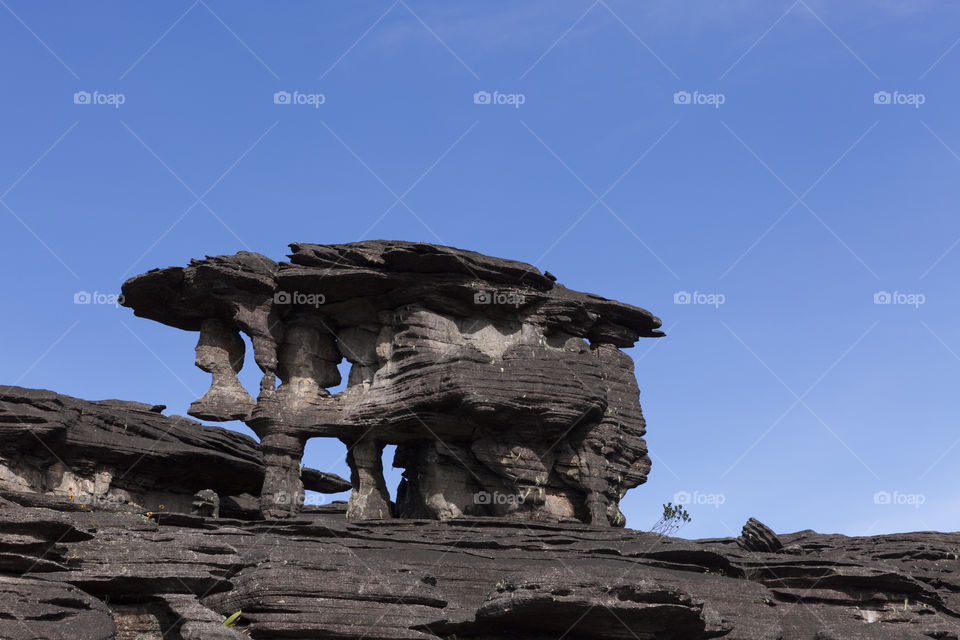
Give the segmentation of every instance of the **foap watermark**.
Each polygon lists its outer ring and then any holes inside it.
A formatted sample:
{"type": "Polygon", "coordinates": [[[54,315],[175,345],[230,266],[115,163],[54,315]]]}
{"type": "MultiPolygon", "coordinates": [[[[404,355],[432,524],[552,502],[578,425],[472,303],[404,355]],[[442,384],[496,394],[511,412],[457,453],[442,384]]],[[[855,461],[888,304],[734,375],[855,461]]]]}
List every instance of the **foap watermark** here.
{"type": "Polygon", "coordinates": [[[673,103],[679,105],[708,105],[718,109],[722,105],[727,101],[724,93],[705,93],[698,91],[678,91],[673,94],[673,103]]]}
{"type": "Polygon", "coordinates": [[[674,495],[673,502],[679,505],[711,505],[718,508],[727,501],[724,494],[718,493],[702,493],[698,491],[689,492],[687,491],[679,491],[674,495]]]}
{"type": "Polygon", "coordinates": [[[83,305],[111,305],[117,307],[121,306],[124,301],[124,294],[112,294],[97,292],[79,291],[74,293],[73,298],[74,304],[83,305]]]}
{"type": "Polygon", "coordinates": [[[108,508],[124,506],[132,503],[128,496],[114,494],[108,494],[104,495],[95,495],[77,496],[74,502],[85,505],[110,509],[108,508]]]}
{"type": "Polygon", "coordinates": [[[913,306],[917,309],[926,302],[926,298],[924,294],[920,293],[907,293],[896,291],[892,292],[884,291],[878,291],[873,294],[873,301],[875,305],[900,305],[913,306]]]}
{"type": "Polygon", "coordinates": [[[296,504],[301,507],[308,506],[322,506],[328,503],[328,499],[325,494],[313,493],[301,493],[293,494],[283,491],[279,491],[273,494],[274,503],[279,505],[296,504]]]}
{"type": "Polygon", "coordinates": [[[510,493],[479,491],[474,494],[474,503],[478,505],[518,505],[524,503],[524,496],[510,493]]]}
{"type": "Polygon", "coordinates": [[[273,93],[273,103],[279,105],[302,105],[311,106],[317,109],[326,102],[325,94],[319,93],[307,93],[296,91],[291,92],[282,90],[273,93]]]}
{"type": "Polygon", "coordinates": [[[474,93],[473,98],[474,104],[483,105],[510,105],[517,109],[526,102],[526,98],[525,94],[519,93],[504,93],[497,91],[490,92],[481,90],[474,93]]]}
{"type": "Polygon", "coordinates": [[[525,303],[525,295],[517,293],[492,290],[488,291],[485,290],[474,293],[474,304],[483,305],[510,305],[517,307],[525,303]]]}
{"type": "Polygon", "coordinates": [[[705,293],[697,291],[691,293],[687,291],[679,291],[673,294],[674,304],[685,305],[693,304],[694,305],[708,305],[717,308],[726,302],[726,298],[724,294],[720,293],[705,293]]]}
{"type": "Polygon", "coordinates": [[[122,93],[106,93],[98,91],[89,91],[81,90],[73,93],[73,103],[77,105],[105,105],[112,106],[117,109],[126,102],[126,96],[122,93]]]}
{"type": "Polygon", "coordinates": [[[873,502],[877,505],[895,505],[899,506],[906,505],[912,506],[917,509],[925,503],[926,499],[925,495],[920,493],[905,493],[898,491],[889,492],[887,491],[878,491],[873,496],[873,502]]]}
{"type": "Polygon", "coordinates": [[[926,102],[926,96],[922,93],[905,93],[898,91],[888,92],[890,91],[876,91],[873,95],[873,103],[879,105],[899,105],[912,106],[917,109],[926,102]]]}
{"type": "Polygon", "coordinates": [[[308,305],[318,307],[325,304],[325,295],[320,293],[306,293],[298,292],[276,291],[273,298],[275,304],[280,304],[285,305],[289,304],[308,305]]]}

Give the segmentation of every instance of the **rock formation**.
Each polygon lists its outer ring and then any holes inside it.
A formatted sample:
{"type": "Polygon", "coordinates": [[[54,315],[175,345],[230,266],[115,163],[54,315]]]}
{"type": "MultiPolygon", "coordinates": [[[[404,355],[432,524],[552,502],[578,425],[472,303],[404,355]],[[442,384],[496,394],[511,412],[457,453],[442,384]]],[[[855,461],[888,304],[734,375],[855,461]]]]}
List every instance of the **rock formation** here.
{"type": "MultiPolygon", "coordinates": [[[[190,512],[195,493],[205,490],[214,492],[225,515],[242,518],[258,514],[258,497],[265,473],[263,456],[254,438],[222,428],[207,427],[186,417],[162,415],[163,406],[113,400],[90,402],[47,391],[9,387],[0,389],[0,494],[14,500],[23,492],[30,494],[20,498],[39,504],[44,495],[65,497],[77,505],[102,506],[132,503],[146,509],[190,512]]],[[[303,481],[308,489],[333,494],[349,489],[349,483],[335,475],[304,468],[303,481]]]]}
{"type": "Polygon", "coordinates": [[[265,518],[295,517],[303,490],[299,470],[305,444],[310,437],[337,437],[346,444],[353,488],[347,514],[352,519],[426,518],[439,519],[488,515],[532,521],[579,520],[590,524],[625,525],[617,503],[627,490],[645,482],[650,465],[632,360],[619,349],[632,346],[641,337],[661,337],[659,319],[643,309],[567,289],[532,266],[457,249],[419,243],[374,241],[340,245],[293,244],[289,262],[277,263],[261,255],[247,252],[192,261],[189,266],[154,270],[131,279],[123,285],[124,303],[140,316],[199,333],[195,364],[212,375],[211,389],[191,406],[189,414],[208,420],[243,420],[259,436],[266,468],[260,503],[265,518]],[[236,378],[245,357],[242,333],[249,337],[262,378],[254,400],[236,378]],[[398,445],[393,465],[405,470],[393,505],[383,479],[381,457],[386,444],[398,445]],[[328,391],[342,381],[337,365],[345,358],[351,366],[345,391],[328,391]]]}
{"type": "Polygon", "coordinates": [[[778,536],[768,527],[761,522],[754,518],[749,518],[743,527],[741,536],[736,540],[745,550],[752,551],[774,553],[779,552],[783,547],[782,543],[778,536]]]}
{"type": "Polygon", "coordinates": [[[191,510],[191,514],[215,519],[220,517],[220,503],[218,494],[212,490],[206,489],[200,491],[195,494],[191,510]]]}
{"type": "Polygon", "coordinates": [[[746,550],[733,538],[690,541],[626,529],[465,517],[443,522],[428,520],[349,521],[344,502],[306,510],[295,519],[267,521],[230,520],[95,506],[81,511],[67,497],[51,497],[42,510],[0,499],[0,636],[5,640],[201,640],[237,638],[446,639],[700,640],[942,640],[960,637],[960,534],[919,533],[853,538],[805,531],[779,535],[785,546],[780,553],[746,550]],[[236,628],[223,627],[223,618],[241,611],[236,628]]]}
{"type": "Polygon", "coordinates": [[[200,333],[195,364],[212,375],[211,389],[191,406],[191,414],[210,420],[244,420],[261,438],[260,444],[248,436],[162,413],[164,406],[113,400],[90,402],[46,391],[10,387],[0,390],[0,640],[229,640],[234,639],[525,640],[960,640],[960,534],[927,532],[855,538],[804,531],[780,535],[752,517],[738,538],[688,540],[608,526],[623,524],[617,503],[626,490],[643,482],[650,467],[631,360],[619,350],[643,336],[658,336],[659,321],[641,309],[567,290],[529,266],[429,244],[373,242],[348,245],[296,245],[289,264],[246,253],[151,272],[128,281],[123,290],[137,314],[200,333]],[[336,437],[348,444],[351,481],[298,466],[307,437],[336,437]],[[240,331],[250,337],[263,378],[256,400],[237,381],[246,351],[240,331]],[[381,457],[386,442],[398,445],[394,464],[406,470],[395,505],[384,487],[381,457]],[[300,508],[303,490],[338,492],[352,487],[350,502],[300,508]],[[346,390],[332,394],[342,357],[352,364],[346,390]]]}

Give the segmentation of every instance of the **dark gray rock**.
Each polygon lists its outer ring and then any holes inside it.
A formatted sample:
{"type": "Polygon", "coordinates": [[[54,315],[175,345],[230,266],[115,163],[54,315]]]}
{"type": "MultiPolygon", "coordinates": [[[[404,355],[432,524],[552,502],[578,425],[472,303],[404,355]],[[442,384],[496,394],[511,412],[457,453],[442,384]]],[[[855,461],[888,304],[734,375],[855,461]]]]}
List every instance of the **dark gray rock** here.
{"type": "Polygon", "coordinates": [[[732,631],[733,625],[682,588],[663,583],[648,572],[641,578],[624,579],[603,572],[577,571],[575,575],[562,568],[498,582],[477,611],[473,621],[456,624],[434,623],[423,628],[439,635],[453,634],[460,637],[511,638],[522,632],[524,638],[553,638],[560,637],[627,640],[640,637],[692,640],[725,636],[732,631]]]}
{"type": "Polygon", "coordinates": [[[7,575],[0,574],[0,636],[6,640],[113,640],[116,636],[116,627],[107,606],[99,600],[68,584],[22,577],[15,578],[7,575]]]}
{"type": "Polygon", "coordinates": [[[788,640],[820,638],[950,638],[960,633],[960,534],[918,533],[858,538],[803,532],[779,536],[799,551],[791,554],[744,550],[735,538],[690,541],[624,529],[529,523],[492,518],[461,518],[444,522],[421,520],[349,521],[343,509],[305,512],[301,518],[276,521],[215,520],[180,514],[139,515],[97,511],[88,513],[10,506],[0,534],[0,549],[38,557],[49,548],[51,565],[1,570],[9,592],[16,591],[17,614],[30,631],[14,637],[46,637],[48,620],[82,616],[90,637],[112,638],[101,602],[107,602],[117,628],[159,628],[167,639],[232,637],[239,632],[254,638],[558,638],[606,638],[788,640]],[[242,610],[236,630],[222,629],[221,619],[242,610]],[[34,539],[29,550],[17,536],[30,532],[34,539]],[[54,596],[70,586],[76,590],[66,599],[54,596]],[[41,602],[46,613],[28,614],[41,602]]]}
{"type": "Polygon", "coordinates": [[[768,527],[758,520],[751,517],[744,525],[741,536],[737,539],[739,544],[745,549],[749,551],[753,551],[775,553],[783,549],[783,544],[775,533],[768,527]]]}
{"type": "Polygon", "coordinates": [[[219,497],[215,491],[206,489],[198,492],[194,495],[194,500],[192,506],[191,514],[211,518],[219,518],[220,508],[220,502],[219,497]]]}
{"type": "MultiPolygon", "coordinates": [[[[68,496],[7,492],[0,502],[0,638],[164,638],[168,640],[245,637],[260,638],[559,638],[721,638],[747,640],[808,640],[812,638],[952,638],[960,633],[960,534],[918,533],[858,538],[802,532],[778,536],[753,519],[744,527],[749,537],[689,541],[625,529],[464,516],[446,521],[405,519],[349,520],[344,502],[304,510],[298,519],[249,521],[161,511],[148,514],[136,505],[98,502],[79,504],[68,496]],[[236,630],[224,628],[221,620],[242,610],[236,630]]],[[[166,419],[152,411],[133,420],[166,419]]],[[[463,453],[437,449],[435,455],[452,456],[463,453]]],[[[53,410],[42,424],[58,423],[53,410]]]]}
{"type": "Polygon", "coordinates": [[[124,302],[136,315],[199,333],[195,364],[213,375],[210,390],[192,405],[190,414],[212,420],[242,419],[259,435],[267,468],[260,493],[261,511],[268,518],[294,517],[300,509],[305,486],[298,468],[307,438],[338,437],[348,446],[353,491],[347,515],[353,519],[428,518],[439,519],[488,515],[528,521],[575,519],[594,524],[624,526],[618,502],[627,490],[645,482],[650,465],[632,360],[619,349],[632,346],[641,337],[661,337],[660,320],[644,309],[563,287],[531,265],[448,247],[409,242],[373,241],[338,245],[293,244],[289,262],[278,263],[254,253],[212,257],[134,277],[123,284],[124,302]],[[244,357],[241,332],[251,338],[254,360],[264,374],[254,401],[236,378],[244,357]],[[398,445],[394,466],[404,469],[399,502],[393,506],[383,479],[380,454],[385,444],[398,445]],[[345,391],[333,395],[327,390],[341,382],[337,364],[345,359],[352,364],[345,391]]]}
{"type": "Polygon", "coordinates": [[[960,533],[926,532],[855,538],[804,531],[779,535],[751,517],[739,538],[689,540],[607,526],[623,524],[617,504],[624,491],[643,482],[650,468],[631,360],[619,350],[642,336],[657,336],[659,321],[641,309],[565,289],[528,265],[432,245],[374,242],[349,245],[295,245],[291,262],[279,264],[256,254],[211,258],[133,278],[124,288],[136,313],[200,333],[196,364],[213,375],[213,385],[190,411],[212,419],[245,419],[264,441],[162,414],[162,406],[116,401],[88,402],[48,392],[11,387],[0,392],[0,639],[178,640],[308,638],[369,639],[539,639],[915,640],[960,638],[960,533]],[[305,437],[334,436],[349,444],[351,502],[300,509],[304,489],[342,490],[347,481],[298,466],[305,437]],[[235,381],[242,355],[237,331],[249,334],[264,381],[255,401],[235,381]],[[385,442],[397,443],[395,466],[406,469],[396,505],[388,497],[379,460],[385,442]],[[335,365],[344,357],[353,364],[346,392],[334,396],[325,390],[340,379],[335,365]],[[471,296],[494,287],[516,303],[510,309],[471,296]],[[320,298],[276,297],[291,291],[320,298]],[[222,623],[238,612],[235,629],[222,623]]]}
{"type": "MultiPolygon", "coordinates": [[[[119,510],[144,509],[191,512],[194,493],[208,488],[223,496],[237,498],[224,504],[225,515],[247,516],[250,512],[230,511],[246,495],[258,495],[265,477],[264,456],[258,443],[248,436],[222,428],[205,426],[182,416],[163,416],[154,405],[114,400],[91,402],[43,390],[7,387],[0,389],[0,494],[23,504],[41,506],[49,502],[71,502],[76,510],[119,510]]],[[[348,490],[351,484],[338,476],[304,468],[304,484],[308,489],[328,493],[348,490]]]]}

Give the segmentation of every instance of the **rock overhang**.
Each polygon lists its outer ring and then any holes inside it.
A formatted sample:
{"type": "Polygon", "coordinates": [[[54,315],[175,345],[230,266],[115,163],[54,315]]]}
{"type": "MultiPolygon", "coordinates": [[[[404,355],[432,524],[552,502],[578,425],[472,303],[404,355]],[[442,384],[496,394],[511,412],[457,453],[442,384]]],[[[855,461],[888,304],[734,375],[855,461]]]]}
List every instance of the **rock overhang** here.
{"type": "MultiPolygon", "coordinates": [[[[335,245],[292,243],[288,262],[276,262],[259,254],[243,251],[233,255],[208,256],[203,260],[191,260],[190,266],[155,269],[127,280],[122,287],[123,305],[134,310],[135,315],[185,330],[200,331],[202,321],[211,314],[230,313],[235,305],[272,304],[277,293],[323,296],[324,315],[331,317],[344,316],[353,324],[376,321],[375,313],[417,302],[464,318],[475,314],[480,306],[485,313],[498,318],[521,312],[543,322],[546,329],[559,330],[591,340],[629,348],[641,337],[661,337],[661,320],[645,309],[592,294],[569,289],[549,278],[533,265],[459,249],[422,243],[378,240],[335,245]],[[483,294],[522,297],[520,304],[477,304],[475,295],[483,294]]],[[[278,302],[277,306],[282,312],[293,306],[278,302]]]]}
{"type": "Polygon", "coordinates": [[[378,240],[336,245],[293,243],[286,263],[248,252],[192,260],[188,266],[155,270],[126,281],[123,302],[139,316],[200,333],[195,364],[213,375],[210,391],[192,405],[189,414],[209,420],[244,420],[260,437],[269,471],[261,497],[265,515],[291,516],[302,488],[296,470],[308,437],[336,437],[347,443],[354,487],[350,515],[357,518],[418,517],[446,518],[487,513],[523,517],[576,517],[584,521],[622,525],[624,521],[616,505],[626,490],[645,481],[650,465],[632,360],[619,349],[633,346],[640,337],[661,337],[660,320],[646,309],[566,288],[532,265],[454,248],[423,243],[378,240]],[[406,469],[397,505],[392,504],[383,482],[379,453],[387,443],[400,445],[394,464],[406,469]],[[255,361],[263,373],[259,392],[252,395],[237,380],[247,350],[240,333],[250,337],[255,361]],[[344,358],[352,364],[346,390],[333,395],[328,391],[342,381],[337,366],[344,358]],[[497,496],[504,494],[508,505],[478,504],[476,495],[497,496]]]}

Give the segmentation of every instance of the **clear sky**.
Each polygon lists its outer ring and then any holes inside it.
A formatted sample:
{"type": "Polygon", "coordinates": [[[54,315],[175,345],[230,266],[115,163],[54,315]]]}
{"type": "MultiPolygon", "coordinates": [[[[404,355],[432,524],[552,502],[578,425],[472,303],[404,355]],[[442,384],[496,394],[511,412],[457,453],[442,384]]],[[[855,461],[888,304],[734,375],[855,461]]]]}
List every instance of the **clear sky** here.
{"type": "MultiPolygon", "coordinates": [[[[960,5],[930,0],[750,0],[716,1],[532,0],[521,2],[169,0],[151,3],[0,0],[0,141],[0,253],[4,276],[0,383],[45,388],[89,399],[118,398],[165,404],[180,415],[208,386],[208,376],[192,365],[196,335],[148,321],[108,304],[73,304],[77,291],[115,295],[126,278],[156,267],[186,264],[191,258],[253,250],[283,260],[290,242],[336,243],[379,238],[434,242],[530,262],[557,275],[562,284],[647,308],[662,318],[668,336],[633,348],[653,467],[648,483],[630,492],[622,503],[630,527],[650,528],[665,502],[683,500],[694,521],[679,532],[686,537],[735,536],[750,515],[781,533],[805,529],[861,535],[914,530],[959,530],[960,316],[960,118],[960,5]]],[[[313,440],[305,463],[347,476],[340,442],[313,440]]],[[[241,379],[254,390],[258,373],[250,357],[241,379]]]]}

